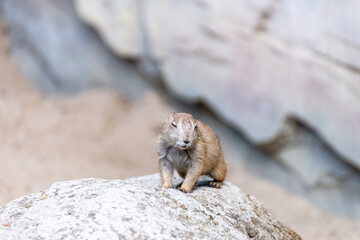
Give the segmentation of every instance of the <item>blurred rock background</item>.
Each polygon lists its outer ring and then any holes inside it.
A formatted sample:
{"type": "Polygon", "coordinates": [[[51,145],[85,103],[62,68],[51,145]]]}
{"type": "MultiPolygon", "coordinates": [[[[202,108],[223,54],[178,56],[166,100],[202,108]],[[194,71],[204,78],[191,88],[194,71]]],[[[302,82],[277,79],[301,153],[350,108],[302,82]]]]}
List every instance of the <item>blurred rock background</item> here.
{"type": "Polygon", "coordinates": [[[354,0],[281,1],[277,0],[238,1],[192,0],[182,1],[168,0],[138,1],[116,0],[30,0],[0,0],[0,146],[0,205],[28,193],[42,190],[55,181],[85,177],[124,178],[157,172],[157,160],[155,149],[157,131],[168,114],[173,111],[187,111],[212,126],[220,137],[229,167],[229,180],[256,197],[279,219],[307,239],[360,239],[360,233],[360,60],[360,3],[354,0]]]}

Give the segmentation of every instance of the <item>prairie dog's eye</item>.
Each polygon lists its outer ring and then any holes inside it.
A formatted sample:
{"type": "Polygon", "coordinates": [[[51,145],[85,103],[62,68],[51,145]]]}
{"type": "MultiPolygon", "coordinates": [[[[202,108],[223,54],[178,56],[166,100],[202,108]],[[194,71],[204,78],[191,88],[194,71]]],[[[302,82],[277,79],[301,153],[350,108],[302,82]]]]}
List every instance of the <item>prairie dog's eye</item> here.
{"type": "Polygon", "coordinates": [[[198,126],[196,124],[194,129],[197,129],[198,126]]]}
{"type": "Polygon", "coordinates": [[[172,126],[177,127],[176,123],[174,122],[172,122],[172,126]]]}

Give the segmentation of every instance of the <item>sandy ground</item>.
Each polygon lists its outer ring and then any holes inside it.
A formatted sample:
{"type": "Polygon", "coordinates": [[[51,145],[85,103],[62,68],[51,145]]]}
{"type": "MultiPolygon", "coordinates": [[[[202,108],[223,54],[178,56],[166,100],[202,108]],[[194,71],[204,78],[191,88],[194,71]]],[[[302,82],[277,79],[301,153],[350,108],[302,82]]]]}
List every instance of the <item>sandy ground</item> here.
{"type": "MultiPolygon", "coordinates": [[[[165,102],[156,92],[150,91],[140,100],[130,103],[114,92],[103,90],[86,92],[70,98],[60,97],[44,98],[26,81],[10,57],[4,32],[0,32],[0,195],[0,206],[20,196],[45,189],[55,181],[89,177],[108,178],[118,178],[122,179],[157,172],[157,165],[155,149],[155,140],[159,126],[169,113],[176,110],[165,102]]],[[[352,220],[334,216],[319,210],[309,202],[268,181],[250,175],[232,159],[227,159],[229,166],[229,174],[228,179],[259,199],[274,216],[301,235],[305,239],[317,240],[328,239],[360,239],[360,224],[352,220]]]]}
{"type": "Polygon", "coordinates": [[[94,90],[69,98],[61,97],[43,98],[24,78],[12,60],[7,45],[6,40],[3,35],[0,39],[0,173],[0,205],[25,194],[47,188],[52,182],[61,180],[88,177],[111,178],[125,178],[153,173],[157,171],[155,147],[157,129],[171,110],[154,92],[150,92],[137,102],[130,104],[115,92],[100,90],[94,90]]]}

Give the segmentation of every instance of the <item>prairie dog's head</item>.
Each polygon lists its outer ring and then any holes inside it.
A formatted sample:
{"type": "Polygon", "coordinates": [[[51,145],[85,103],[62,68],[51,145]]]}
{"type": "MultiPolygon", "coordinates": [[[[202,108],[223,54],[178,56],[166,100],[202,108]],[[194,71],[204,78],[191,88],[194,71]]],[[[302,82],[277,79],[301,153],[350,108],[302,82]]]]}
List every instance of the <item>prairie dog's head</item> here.
{"type": "Polygon", "coordinates": [[[168,117],[164,124],[162,131],[162,134],[171,145],[178,148],[183,150],[191,147],[197,135],[197,125],[195,120],[192,115],[185,113],[171,113],[168,117]]]}

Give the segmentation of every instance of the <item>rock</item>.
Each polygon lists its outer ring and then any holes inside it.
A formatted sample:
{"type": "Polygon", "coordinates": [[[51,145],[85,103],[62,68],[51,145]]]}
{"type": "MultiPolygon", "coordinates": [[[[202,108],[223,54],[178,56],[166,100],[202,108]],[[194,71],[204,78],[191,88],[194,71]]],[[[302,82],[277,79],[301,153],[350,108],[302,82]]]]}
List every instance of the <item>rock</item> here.
{"type": "Polygon", "coordinates": [[[252,142],[261,144],[271,142],[279,133],[284,121],[287,117],[295,117],[304,122],[316,131],[323,140],[352,165],[360,169],[360,81],[360,37],[356,22],[347,19],[357,19],[360,3],[356,1],[337,2],[324,0],[307,2],[301,0],[289,1],[242,1],[190,0],[184,1],[162,0],[132,2],[115,0],[76,0],[76,8],[80,17],[95,28],[115,54],[136,59],[142,59],[142,55],[146,54],[157,63],[167,87],[178,96],[191,102],[203,101],[227,122],[244,132],[252,142]]]}
{"type": "MultiPolygon", "coordinates": [[[[347,181],[355,177],[360,185],[360,179],[357,175],[357,170],[345,163],[339,160],[339,157],[327,146],[319,138],[312,129],[310,129],[293,119],[287,119],[280,133],[275,141],[271,143],[261,145],[261,148],[268,154],[273,156],[294,175],[298,178],[305,188],[339,188],[340,191],[340,184],[347,184],[347,181]]],[[[346,194],[346,198],[351,199],[348,195],[343,192],[338,194],[343,198],[346,194]]],[[[358,201],[354,199],[354,204],[358,201]]],[[[350,192],[355,190],[351,189],[350,192]]]]}
{"type": "Polygon", "coordinates": [[[146,81],[143,81],[133,64],[115,57],[103,44],[96,33],[78,19],[73,7],[73,0],[54,0],[48,1],[34,0],[30,2],[26,0],[5,0],[0,2],[1,10],[8,32],[13,56],[26,76],[45,94],[62,93],[73,94],[92,87],[101,87],[105,86],[118,89],[126,96],[130,98],[137,98],[147,87],[146,81]]]}
{"type": "MultiPolygon", "coordinates": [[[[257,200],[242,191],[227,181],[221,190],[207,187],[198,187],[192,193],[187,194],[175,189],[165,189],[160,187],[160,178],[158,174],[125,180],[81,179],[55,183],[47,190],[19,198],[0,208],[0,239],[16,239],[168,239],[172,238],[189,239],[301,239],[296,233],[285,227],[271,216],[261,205],[257,200]]],[[[180,179],[176,177],[174,181],[179,183],[180,179]]]]}

